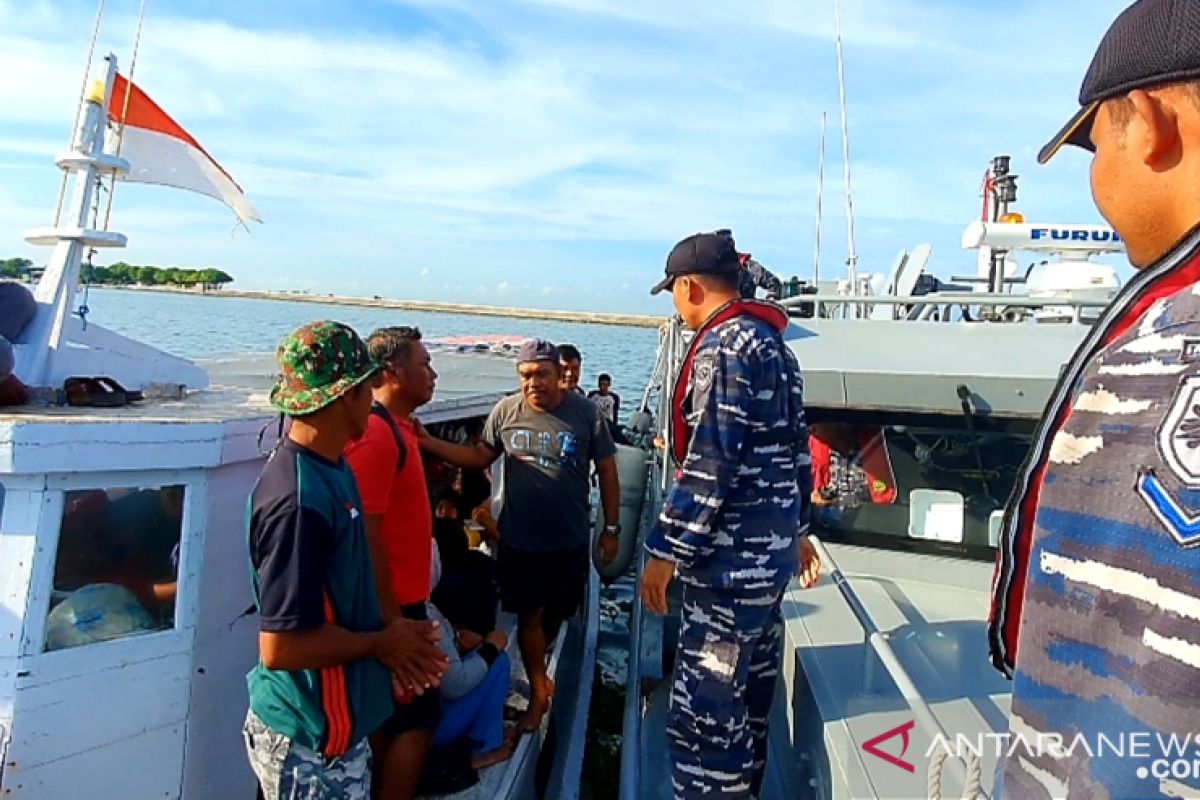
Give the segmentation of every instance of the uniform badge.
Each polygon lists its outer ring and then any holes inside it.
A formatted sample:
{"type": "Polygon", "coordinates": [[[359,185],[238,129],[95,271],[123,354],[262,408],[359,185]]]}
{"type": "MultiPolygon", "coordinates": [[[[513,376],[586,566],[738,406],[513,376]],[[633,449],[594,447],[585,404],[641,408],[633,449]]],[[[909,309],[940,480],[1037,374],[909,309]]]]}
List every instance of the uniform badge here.
{"type": "MultiPolygon", "coordinates": [[[[1188,489],[1200,489],[1200,376],[1191,376],[1182,381],[1158,430],[1157,447],[1162,460],[1173,475],[1188,489]]],[[[1183,507],[1153,469],[1143,468],[1138,471],[1135,489],[1149,509],[1180,546],[1188,548],[1200,545],[1200,515],[1183,507]]]]}
{"type": "Polygon", "coordinates": [[[1181,507],[1174,497],[1151,470],[1143,470],[1139,472],[1135,490],[1179,545],[1185,548],[1193,547],[1200,543],[1200,515],[1191,513],[1181,507]]]}
{"type": "Polygon", "coordinates": [[[715,373],[715,359],[712,353],[704,353],[696,356],[693,367],[693,381],[695,393],[700,396],[706,394],[713,384],[715,373]]]}
{"type": "Polygon", "coordinates": [[[1200,376],[1189,376],[1181,382],[1158,432],[1157,443],[1160,454],[1171,472],[1189,488],[1200,488],[1200,376]]]}

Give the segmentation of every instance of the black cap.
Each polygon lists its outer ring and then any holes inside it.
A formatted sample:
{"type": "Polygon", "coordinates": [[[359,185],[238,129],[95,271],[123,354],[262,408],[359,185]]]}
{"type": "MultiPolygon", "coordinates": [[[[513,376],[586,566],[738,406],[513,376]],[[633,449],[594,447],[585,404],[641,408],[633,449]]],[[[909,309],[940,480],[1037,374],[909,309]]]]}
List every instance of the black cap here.
{"type": "Polygon", "coordinates": [[[1081,108],[1039,152],[1038,164],[1046,164],[1063,145],[1073,145],[1094,152],[1090,136],[1096,112],[1103,102],[1126,94],[1136,89],[1200,78],[1200,0],[1138,0],[1116,18],[1101,41],[1080,89],[1079,101],[1081,108]]]}
{"type": "Polygon", "coordinates": [[[547,361],[559,364],[559,352],[557,347],[548,341],[541,339],[530,339],[523,342],[518,349],[517,363],[527,363],[541,361],[547,361]]]}
{"type": "Polygon", "coordinates": [[[731,237],[717,233],[703,233],[690,236],[679,242],[668,255],[665,268],[665,278],[651,290],[651,294],[655,295],[669,288],[677,276],[685,275],[708,274],[736,274],[740,269],[740,263],[734,243],[731,237]]]}

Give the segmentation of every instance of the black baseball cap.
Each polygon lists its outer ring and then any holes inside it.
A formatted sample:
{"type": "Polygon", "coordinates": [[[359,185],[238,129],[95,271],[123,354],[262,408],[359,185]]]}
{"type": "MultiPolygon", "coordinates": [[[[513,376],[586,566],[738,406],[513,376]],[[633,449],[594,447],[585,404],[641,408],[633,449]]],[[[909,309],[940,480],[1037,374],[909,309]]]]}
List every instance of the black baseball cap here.
{"type": "Polygon", "coordinates": [[[1063,145],[1072,145],[1094,152],[1090,136],[1096,113],[1102,103],[1137,89],[1200,78],[1200,0],[1137,0],[1116,18],[1101,41],[1080,89],[1079,100],[1081,108],[1039,152],[1038,164],[1046,164],[1063,145]]]}
{"type": "Polygon", "coordinates": [[[740,269],[740,263],[734,242],[730,236],[717,233],[699,233],[688,237],[677,243],[668,256],[666,263],[664,279],[651,289],[651,294],[655,295],[669,288],[677,277],[683,275],[710,274],[736,274],[740,269]]]}

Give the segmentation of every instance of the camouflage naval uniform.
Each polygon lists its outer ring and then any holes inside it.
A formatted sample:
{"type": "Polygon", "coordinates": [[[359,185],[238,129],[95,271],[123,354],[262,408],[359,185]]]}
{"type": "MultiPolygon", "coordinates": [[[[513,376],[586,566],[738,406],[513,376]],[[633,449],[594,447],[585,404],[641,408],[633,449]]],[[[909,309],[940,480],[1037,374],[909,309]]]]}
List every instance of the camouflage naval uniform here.
{"type": "Polygon", "coordinates": [[[778,299],[782,294],[783,285],[779,278],[759,262],[752,258],[749,254],[745,254],[739,281],[739,292],[743,298],[750,299],[755,298],[757,289],[763,289],[768,299],[778,299]]]}
{"type": "Polygon", "coordinates": [[[1087,798],[1087,800],[1200,796],[1196,733],[1200,732],[1200,232],[1127,285],[1065,368],[1007,514],[994,594],[992,627],[993,658],[1007,672],[1015,667],[1008,756],[1001,764],[998,798],[1087,798]],[[1166,753],[1158,737],[1192,737],[1184,753],[1166,753]],[[1064,739],[1063,750],[1036,747],[1038,733],[1064,739]],[[1100,742],[1124,743],[1124,756],[1100,742]],[[1012,752],[1011,741],[1036,743],[1012,752]]]}
{"type": "Polygon", "coordinates": [[[767,719],[778,671],[782,592],[797,568],[797,534],[805,528],[812,483],[799,366],[780,336],[788,321],[780,308],[765,303],[734,303],[714,316],[693,339],[690,384],[677,388],[676,396],[687,416],[675,430],[677,441],[688,442],[679,477],[645,546],[651,555],[675,562],[683,588],[683,612],[668,726],[674,792],[677,797],[749,798],[757,794],[765,768],[767,719]]]}

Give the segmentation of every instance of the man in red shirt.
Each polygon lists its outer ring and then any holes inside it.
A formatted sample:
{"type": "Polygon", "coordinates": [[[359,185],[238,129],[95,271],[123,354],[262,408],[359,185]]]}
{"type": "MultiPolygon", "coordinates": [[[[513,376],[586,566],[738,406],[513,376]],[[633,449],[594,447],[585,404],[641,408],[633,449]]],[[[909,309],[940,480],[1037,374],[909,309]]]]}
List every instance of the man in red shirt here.
{"type": "MultiPolygon", "coordinates": [[[[362,502],[367,540],[370,547],[376,587],[385,621],[399,616],[419,620],[427,619],[432,551],[432,515],[421,456],[413,426],[412,412],[432,399],[437,376],[418,329],[411,327],[390,327],[374,331],[366,341],[372,358],[383,366],[381,384],[374,392],[374,405],[365,434],[347,447],[344,454],[355,476],[362,502]]],[[[414,796],[432,737],[440,718],[440,702],[437,692],[428,692],[418,697],[399,696],[392,718],[383,726],[376,748],[375,781],[381,797],[401,799],[414,796]]]]}

